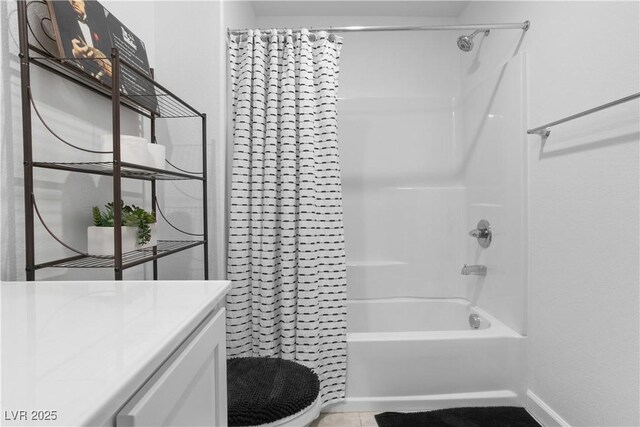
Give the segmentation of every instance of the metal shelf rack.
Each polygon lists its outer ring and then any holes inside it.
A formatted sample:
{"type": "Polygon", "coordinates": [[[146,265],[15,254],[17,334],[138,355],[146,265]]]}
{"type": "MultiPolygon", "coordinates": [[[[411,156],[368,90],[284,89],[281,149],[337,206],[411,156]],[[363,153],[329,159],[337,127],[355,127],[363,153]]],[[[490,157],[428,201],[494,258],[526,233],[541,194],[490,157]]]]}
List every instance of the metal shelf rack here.
{"type": "MultiPolygon", "coordinates": [[[[126,178],[152,181],[157,180],[204,180],[203,176],[199,175],[152,168],[125,162],[121,162],[120,166],[122,178],[126,178]]],[[[114,166],[114,162],[33,162],[34,167],[50,169],[54,169],[85,173],[110,176],[113,176],[114,166]]]]}
{"type": "MultiPolygon", "coordinates": [[[[160,240],[156,248],[149,248],[123,253],[122,256],[123,269],[133,267],[175,253],[204,244],[204,241],[189,241],[167,240],[160,240]]],[[[57,260],[36,265],[35,269],[51,267],[70,268],[114,268],[115,264],[115,257],[78,255],[71,257],[57,260]]]]}
{"type": "MultiPolygon", "coordinates": [[[[110,58],[112,70],[110,85],[93,78],[66,60],[70,58],[57,58],[29,42],[28,0],[17,0],[19,33],[23,138],[26,275],[28,281],[34,281],[36,270],[52,267],[69,268],[113,268],[115,280],[122,280],[125,269],[149,262],[153,262],[153,278],[158,279],[158,259],[191,248],[202,246],[204,254],[204,280],[208,279],[208,255],[206,135],[206,114],[200,112],[153,79],[153,69],[149,75],[121,59],[118,49],[112,49],[110,58]],[[117,208],[114,213],[114,256],[110,257],[88,255],[75,250],[58,239],[44,223],[38,212],[34,194],[34,170],[39,168],[111,176],[113,183],[113,200],[122,200],[122,179],[143,180],[151,185],[152,212],[155,216],[157,207],[156,182],[168,180],[192,180],[201,184],[203,213],[201,240],[159,240],[157,246],[126,253],[122,252],[121,213],[117,208]],[[32,105],[30,68],[32,64],[111,100],[112,109],[113,161],[91,162],[37,162],[33,161],[32,105]],[[151,140],[156,141],[156,119],[173,118],[195,118],[201,120],[202,154],[202,173],[155,169],[121,161],[120,140],[121,106],[149,119],[151,140]],[[36,215],[55,240],[79,255],[45,262],[35,263],[35,221],[36,215]],[[133,75],[145,83],[125,93],[121,87],[121,80],[133,75]]],[[[176,230],[181,231],[169,223],[176,230]]]]}

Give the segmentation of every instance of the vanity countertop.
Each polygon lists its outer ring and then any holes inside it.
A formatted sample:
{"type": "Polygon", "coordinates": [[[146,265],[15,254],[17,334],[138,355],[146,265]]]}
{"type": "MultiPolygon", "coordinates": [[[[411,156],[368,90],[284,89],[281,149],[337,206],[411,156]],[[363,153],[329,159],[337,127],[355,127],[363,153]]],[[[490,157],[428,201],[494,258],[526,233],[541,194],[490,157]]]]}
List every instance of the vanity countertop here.
{"type": "Polygon", "coordinates": [[[1,309],[1,401],[0,425],[100,425],[108,422],[137,390],[189,335],[223,300],[230,287],[229,281],[128,281],[58,282],[3,282],[0,289],[1,309]]]}

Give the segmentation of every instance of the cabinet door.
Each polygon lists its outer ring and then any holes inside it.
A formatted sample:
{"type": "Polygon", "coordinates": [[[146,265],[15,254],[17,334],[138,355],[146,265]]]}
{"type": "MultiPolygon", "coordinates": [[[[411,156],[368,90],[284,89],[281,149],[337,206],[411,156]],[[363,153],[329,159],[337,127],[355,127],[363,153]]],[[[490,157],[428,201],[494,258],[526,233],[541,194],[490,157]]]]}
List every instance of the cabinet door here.
{"type": "Polygon", "coordinates": [[[121,427],[146,426],[227,426],[226,372],[225,309],[221,310],[200,325],[187,341],[181,345],[178,349],[131,399],[116,417],[116,426],[121,427]]]}

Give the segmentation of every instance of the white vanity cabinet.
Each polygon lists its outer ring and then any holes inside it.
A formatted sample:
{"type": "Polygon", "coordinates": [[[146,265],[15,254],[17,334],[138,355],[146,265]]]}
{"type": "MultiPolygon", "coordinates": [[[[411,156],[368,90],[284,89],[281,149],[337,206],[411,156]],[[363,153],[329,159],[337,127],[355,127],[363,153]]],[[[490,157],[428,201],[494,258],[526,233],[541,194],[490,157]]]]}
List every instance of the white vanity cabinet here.
{"type": "Polygon", "coordinates": [[[221,309],[216,313],[211,315],[192,335],[133,397],[116,417],[116,427],[158,426],[227,426],[226,393],[225,311],[221,309]]]}
{"type": "Polygon", "coordinates": [[[226,426],[226,347],[224,298],[230,287],[229,281],[191,281],[3,282],[0,287],[2,338],[1,349],[2,397],[0,401],[1,426],[43,426],[226,426]]]}

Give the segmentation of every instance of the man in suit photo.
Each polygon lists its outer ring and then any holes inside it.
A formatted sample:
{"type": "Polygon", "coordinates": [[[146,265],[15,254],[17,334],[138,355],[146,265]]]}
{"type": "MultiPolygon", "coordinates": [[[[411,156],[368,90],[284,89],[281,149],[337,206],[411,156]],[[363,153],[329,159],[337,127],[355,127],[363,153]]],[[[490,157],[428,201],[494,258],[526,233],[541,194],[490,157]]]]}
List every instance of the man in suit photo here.
{"type": "Polygon", "coordinates": [[[111,47],[111,40],[104,9],[98,2],[90,0],[68,0],[66,1],[53,1],[49,3],[53,6],[54,16],[58,31],[58,45],[65,58],[77,58],[76,64],[95,77],[102,81],[110,81],[111,73],[111,62],[109,58],[111,47]]]}

